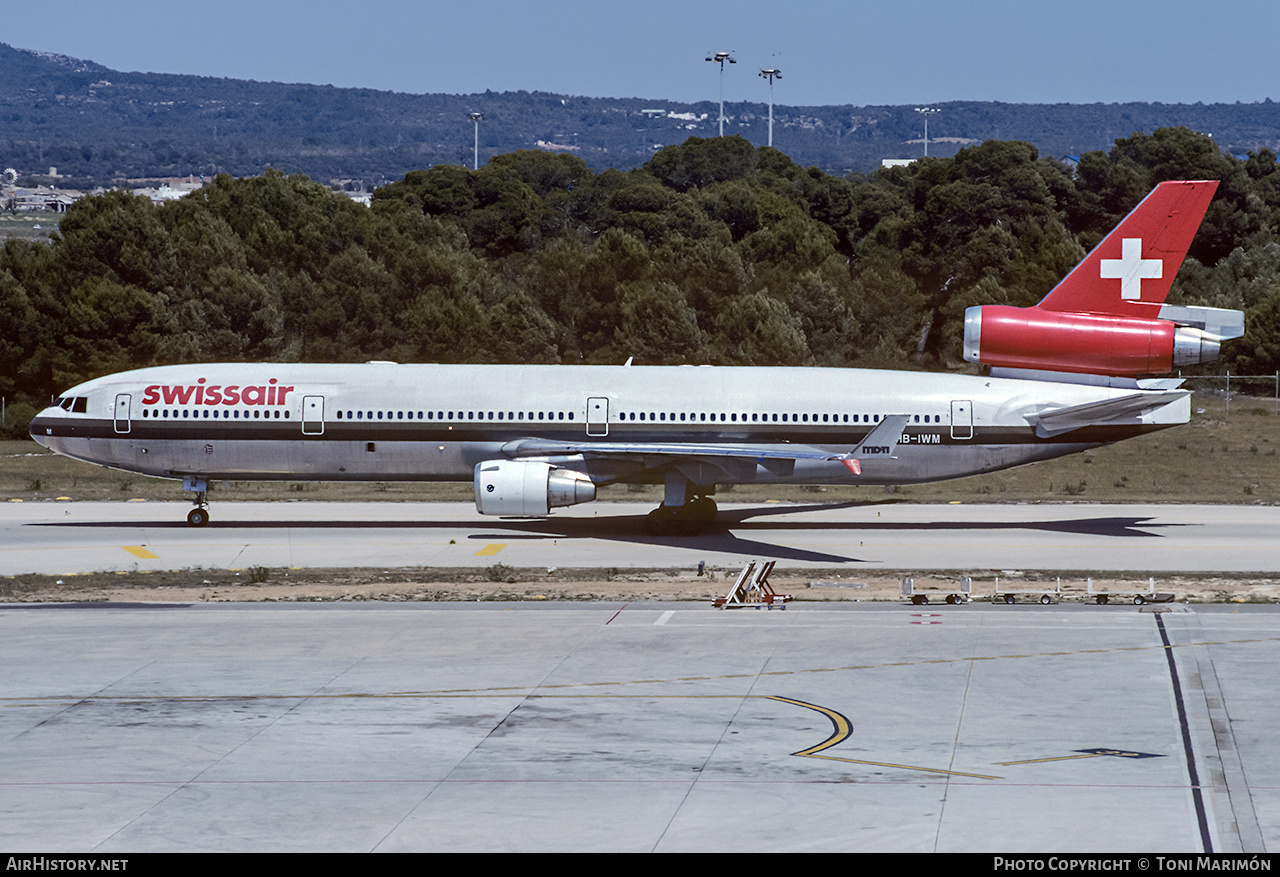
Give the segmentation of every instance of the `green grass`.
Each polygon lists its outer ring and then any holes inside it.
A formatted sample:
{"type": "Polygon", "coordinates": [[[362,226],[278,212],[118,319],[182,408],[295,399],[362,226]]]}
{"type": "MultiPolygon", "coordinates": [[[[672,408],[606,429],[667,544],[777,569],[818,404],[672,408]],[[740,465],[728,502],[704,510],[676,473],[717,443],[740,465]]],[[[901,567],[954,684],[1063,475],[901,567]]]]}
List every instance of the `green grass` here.
{"type": "Polygon", "coordinates": [[[62,215],[52,212],[30,212],[14,213],[3,211],[0,215],[0,242],[11,239],[34,241],[39,240],[47,241],[51,232],[56,231],[62,215]]]}
{"type": "MultiPolygon", "coordinates": [[[[1274,401],[1237,397],[1229,405],[1215,397],[1194,397],[1192,423],[1094,451],[983,476],[897,488],[896,498],[921,502],[1003,502],[1026,501],[1266,503],[1280,502],[1280,419],[1274,401]]],[[[0,501],[69,498],[73,500],[175,500],[185,498],[176,482],[95,467],[52,454],[30,441],[0,442],[0,501]]],[[[472,484],[379,483],[278,483],[232,482],[227,492],[220,483],[211,486],[211,500],[471,501],[472,484]]],[[[720,490],[716,499],[722,503],[776,500],[813,503],[885,499],[884,487],[740,486],[720,490]]],[[[661,502],[661,486],[619,486],[601,489],[601,500],[661,502]]]]}
{"type": "Polygon", "coordinates": [[[904,497],[920,501],[1037,501],[1269,503],[1280,501],[1280,420],[1274,400],[1235,397],[1229,405],[1219,397],[1192,397],[1193,416],[1189,424],[1081,454],[991,474],[942,483],[905,487],[898,492],[904,497]]]}

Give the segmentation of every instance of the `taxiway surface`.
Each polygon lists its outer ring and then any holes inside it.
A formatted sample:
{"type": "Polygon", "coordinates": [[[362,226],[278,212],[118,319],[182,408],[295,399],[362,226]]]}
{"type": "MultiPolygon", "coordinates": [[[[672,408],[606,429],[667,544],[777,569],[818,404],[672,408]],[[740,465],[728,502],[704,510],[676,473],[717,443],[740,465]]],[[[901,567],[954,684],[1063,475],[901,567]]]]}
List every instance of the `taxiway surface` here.
{"type": "Polygon", "coordinates": [[[649,505],[598,503],[561,510],[548,519],[483,518],[464,503],[217,503],[209,527],[187,527],[184,503],[30,502],[0,504],[0,575],[35,573],[59,574],[114,570],[357,567],[459,567],[504,564],[514,567],[678,568],[695,566],[700,561],[731,568],[751,559],[775,559],[782,568],[846,567],[852,570],[992,569],[1280,573],[1280,506],[1035,504],[983,505],[933,505],[889,502],[829,505],[722,505],[718,520],[697,537],[651,537],[643,529],[649,505]]]}
{"type": "Polygon", "coordinates": [[[1274,607],[956,606],[924,611],[896,605],[796,604],[786,611],[724,611],[678,604],[74,605],[0,606],[0,847],[66,852],[519,850],[708,851],[1264,852],[1280,845],[1280,718],[1272,682],[1280,651],[1280,614],[1274,607]]]}

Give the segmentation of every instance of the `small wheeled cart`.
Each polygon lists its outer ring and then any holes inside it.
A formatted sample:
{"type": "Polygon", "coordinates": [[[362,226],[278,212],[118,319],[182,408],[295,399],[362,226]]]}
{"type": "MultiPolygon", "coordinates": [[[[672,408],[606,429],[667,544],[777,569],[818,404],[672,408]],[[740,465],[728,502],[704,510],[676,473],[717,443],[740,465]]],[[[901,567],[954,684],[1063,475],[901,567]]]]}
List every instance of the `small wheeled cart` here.
{"type": "Polygon", "coordinates": [[[1006,588],[1002,589],[997,576],[995,583],[995,589],[990,602],[1012,604],[1018,602],[1034,602],[1046,605],[1060,603],[1062,598],[1061,579],[1057,581],[1052,589],[1022,589],[1014,590],[1006,588]]]}
{"type": "Polygon", "coordinates": [[[1087,590],[1089,598],[1097,605],[1106,605],[1112,602],[1124,602],[1136,605],[1143,605],[1147,603],[1167,603],[1175,601],[1175,594],[1155,591],[1154,578],[1149,578],[1147,590],[1094,590],[1093,581],[1090,576],[1087,583],[1087,590]]]}
{"type": "Polygon", "coordinates": [[[960,579],[960,590],[950,592],[917,592],[912,577],[904,577],[901,581],[901,598],[913,605],[928,605],[931,597],[943,597],[945,603],[954,605],[969,602],[971,598],[972,582],[970,577],[965,576],[960,579]]]}

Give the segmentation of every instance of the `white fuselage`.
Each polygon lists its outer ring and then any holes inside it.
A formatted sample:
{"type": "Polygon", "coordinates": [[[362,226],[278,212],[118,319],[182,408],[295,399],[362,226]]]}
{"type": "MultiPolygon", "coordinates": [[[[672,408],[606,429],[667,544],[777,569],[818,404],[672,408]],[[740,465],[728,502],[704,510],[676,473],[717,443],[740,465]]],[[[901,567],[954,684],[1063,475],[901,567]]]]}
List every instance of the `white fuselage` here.
{"type": "Polygon", "coordinates": [[[583,472],[595,482],[661,482],[684,445],[731,450],[722,460],[690,453],[681,466],[695,484],[756,482],[898,484],[955,478],[1068,454],[1187,421],[1190,407],[1185,396],[1151,411],[1049,437],[1038,436],[1033,421],[1040,412],[1133,396],[1134,390],[1060,382],[877,370],[815,368],[489,365],[367,365],[223,364],[154,367],[112,375],[77,385],[32,421],[31,434],[44,446],[80,460],[159,477],[249,480],[471,480],[478,462],[534,456],[583,472]],[[859,444],[888,414],[908,417],[895,452],[878,459],[870,448],[860,475],[831,457],[859,453],[859,444]]]}

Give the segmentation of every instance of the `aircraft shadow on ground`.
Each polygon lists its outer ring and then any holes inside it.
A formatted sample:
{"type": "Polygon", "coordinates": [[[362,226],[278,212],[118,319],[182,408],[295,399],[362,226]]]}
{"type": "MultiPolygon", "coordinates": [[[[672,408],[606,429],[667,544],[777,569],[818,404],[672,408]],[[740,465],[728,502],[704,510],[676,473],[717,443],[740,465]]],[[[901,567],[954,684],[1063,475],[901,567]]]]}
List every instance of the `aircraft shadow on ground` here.
{"type": "MultiPolygon", "coordinates": [[[[1190,525],[1158,522],[1152,517],[1127,516],[1083,517],[1061,520],[994,521],[887,521],[883,520],[835,521],[824,519],[773,521],[771,517],[873,506],[884,503],[849,502],[800,506],[772,506],[725,509],[698,535],[651,536],[645,530],[645,515],[531,518],[505,518],[483,521],[488,530],[465,536],[472,541],[567,539],[598,539],[627,543],[680,547],[698,551],[755,556],[769,559],[829,563],[867,563],[868,559],[781,545],[762,539],[764,533],[830,531],[837,533],[930,531],[1025,530],[1114,538],[1165,538],[1159,530],[1190,525]]],[[[208,526],[208,530],[332,529],[447,530],[471,529],[472,524],[458,521],[380,521],[373,520],[315,521],[213,521],[208,526]]],[[[158,522],[64,522],[44,523],[32,526],[162,529],[190,529],[184,521],[158,522]]]]}
{"type": "Polygon", "coordinates": [[[754,519],[776,514],[788,514],[848,508],[856,503],[770,509],[739,509],[724,511],[697,536],[651,536],[644,532],[645,516],[622,516],[603,519],[509,519],[502,522],[502,532],[477,533],[467,537],[477,541],[492,541],[498,539],[597,538],[636,544],[667,545],[705,551],[756,556],[771,559],[839,563],[866,563],[868,559],[813,551],[780,545],[747,536],[772,532],[832,531],[837,533],[922,531],[1027,530],[1117,538],[1163,538],[1162,534],[1150,530],[1185,525],[1156,523],[1151,517],[1120,516],[1063,520],[1009,522],[975,521],[971,522],[807,521],[758,521],[754,519]]]}

